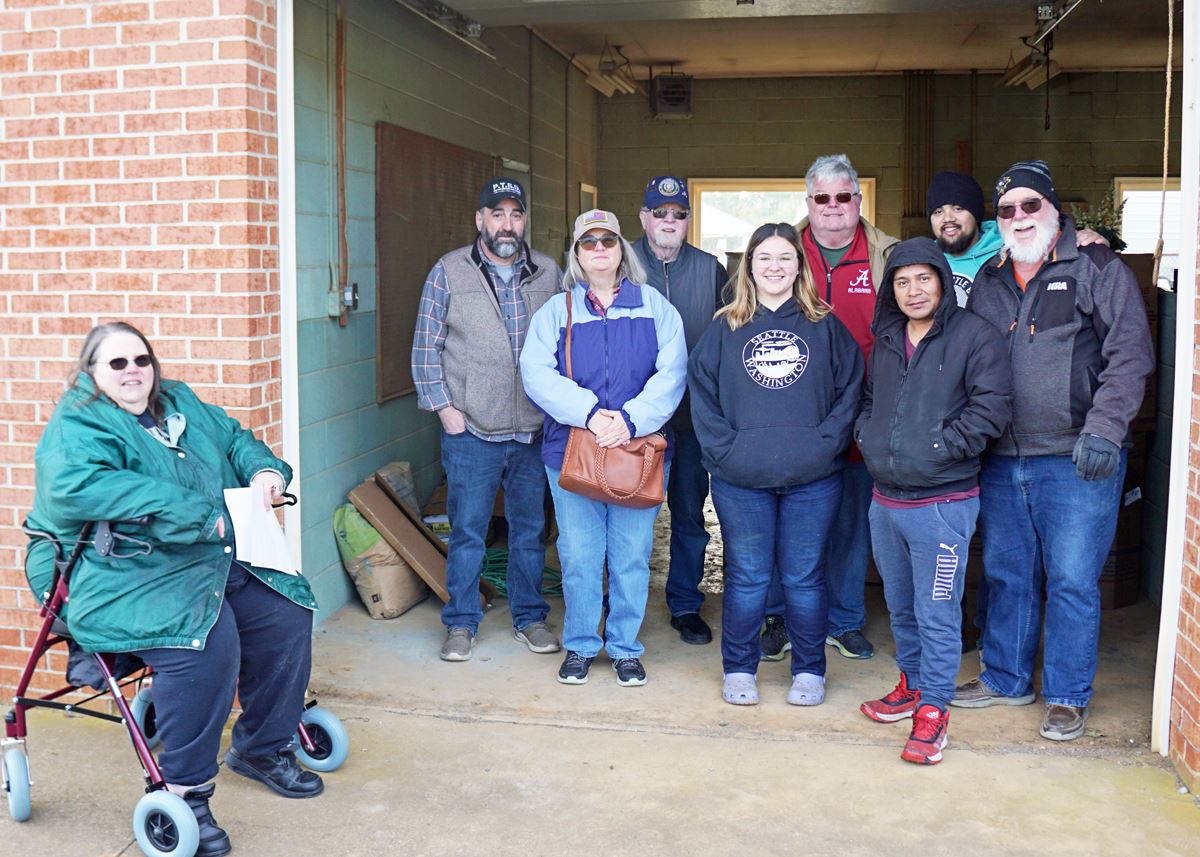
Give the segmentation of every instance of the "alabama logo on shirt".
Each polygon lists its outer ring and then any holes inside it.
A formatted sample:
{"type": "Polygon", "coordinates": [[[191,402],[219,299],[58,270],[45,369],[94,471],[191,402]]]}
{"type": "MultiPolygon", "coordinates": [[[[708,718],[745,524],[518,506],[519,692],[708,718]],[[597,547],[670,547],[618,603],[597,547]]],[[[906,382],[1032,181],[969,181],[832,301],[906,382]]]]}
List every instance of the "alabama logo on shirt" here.
{"type": "Polygon", "coordinates": [[[804,372],[809,359],[809,348],[804,340],[792,332],[774,329],[757,335],[748,341],[743,350],[743,364],[750,377],[758,384],[769,389],[783,389],[794,383],[804,372]]]}

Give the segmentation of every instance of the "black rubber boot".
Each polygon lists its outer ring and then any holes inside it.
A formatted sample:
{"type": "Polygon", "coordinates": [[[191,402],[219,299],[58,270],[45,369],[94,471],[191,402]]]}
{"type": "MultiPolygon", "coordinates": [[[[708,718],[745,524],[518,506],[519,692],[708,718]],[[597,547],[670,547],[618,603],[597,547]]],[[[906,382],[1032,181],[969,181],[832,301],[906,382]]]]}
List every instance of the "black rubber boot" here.
{"type": "Polygon", "coordinates": [[[215,784],[209,784],[191,789],[183,798],[193,811],[199,826],[199,843],[195,857],[217,857],[230,853],[232,849],[228,835],[217,823],[210,810],[209,801],[215,790],[215,784]]]}

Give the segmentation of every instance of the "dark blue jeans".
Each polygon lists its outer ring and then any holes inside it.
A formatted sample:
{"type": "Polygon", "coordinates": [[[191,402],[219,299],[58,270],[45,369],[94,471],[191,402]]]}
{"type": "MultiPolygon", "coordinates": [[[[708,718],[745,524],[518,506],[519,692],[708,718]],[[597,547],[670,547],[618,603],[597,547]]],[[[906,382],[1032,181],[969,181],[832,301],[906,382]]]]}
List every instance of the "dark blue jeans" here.
{"type": "Polygon", "coordinates": [[[200,785],[215,777],[222,732],[237,693],[243,711],[232,730],[232,744],[243,756],[268,756],[289,744],[301,718],[311,665],[312,612],[282,596],[234,563],[230,569],[223,605],[202,649],[158,648],[135,653],[154,669],[153,692],[157,726],[164,745],[158,760],[165,782],[180,785],[200,785]]]}
{"type": "Polygon", "coordinates": [[[441,614],[445,627],[466,627],[476,634],[482,617],[479,583],[485,548],[485,539],[497,492],[503,484],[505,516],[508,524],[508,549],[507,592],[514,629],[545,621],[550,607],[540,593],[546,551],[540,537],[543,529],[546,482],[539,440],[529,445],[515,441],[487,442],[466,431],[452,436],[441,431],[441,461],[447,477],[447,509],[451,527],[446,568],[446,584],[450,597],[441,614]]]}
{"type": "Polygon", "coordinates": [[[791,647],[791,673],[826,674],[825,648],[827,603],[825,583],[825,552],[842,485],[840,473],[815,482],[773,489],[746,489],[712,477],[713,500],[721,525],[725,549],[725,587],[722,626],[722,655],[724,672],[756,673],[760,658],[759,630],[766,612],[767,592],[774,568],[779,570],[784,599],[784,616],[791,647]]]}
{"type": "Polygon", "coordinates": [[[701,450],[694,431],[675,429],[672,465],[667,488],[667,503],[671,517],[670,564],[665,590],[667,606],[672,616],[699,612],[705,597],[699,587],[703,577],[705,553],[709,538],[704,519],[704,504],[709,492],[709,475],[701,462],[701,450]]]}
{"type": "Polygon", "coordinates": [[[922,691],[922,701],[945,711],[953,695],[961,657],[961,605],[968,551],[979,509],[979,499],[974,498],[948,503],[937,503],[914,508],[896,509],[873,502],[869,510],[874,558],[883,582],[899,668],[906,673],[908,686],[922,691]]]}
{"type": "Polygon", "coordinates": [[[1012,697],[1031,693],[1034,661],[1042,634],[1043,581],[1046,589],[1042,690],[1045,703],[1086,707],[1091,699],[1096,668],[1100,620],[1099,578],[1114,536],[1128,454],[1123,449],[1118,469],[1107,480],[1091,482],[1079,479],[1069,455],[1025,457],[991,455],[985,460],[980,479],[984,570],[988,584],[988,601],[982,653],[987,668],[980,678],[992,691],[1012,697]]]}
{"type": "MultiPolygon", "coordinates": [[[[866,619],[865,592],[866,572],[870,546],[869,511],[873,483],[864,462],[849,462],[841,473],[842,492],[829,541],[830,548],[826,580],[828,603],[827,633],[835,636],[864,627],[866,619]]],[[[772,579],[768,597],[768,615],[784,615],[783,590],[776,574],[772,579]]]]}

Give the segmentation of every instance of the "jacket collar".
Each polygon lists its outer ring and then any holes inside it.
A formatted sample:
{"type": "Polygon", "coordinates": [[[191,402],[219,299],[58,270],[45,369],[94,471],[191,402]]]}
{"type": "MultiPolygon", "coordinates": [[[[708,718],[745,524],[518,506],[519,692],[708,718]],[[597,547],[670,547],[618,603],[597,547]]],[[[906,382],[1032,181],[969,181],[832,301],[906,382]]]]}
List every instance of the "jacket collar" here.
{"type": "Polygon", "coordinates": [[[660,265],[664,264],[670,266],[683,263],[696,249],[685,240],[681,246],[676,258],[668,262],[664,262],[656,256],[645,234],[633,245],[638,251],[640,256],[648,263],[654,265],[660,265]]]}
{"type": "MultiPolygon", "coordinates": [[[[643,306],[644,302],[640,286],[634,283],[626,277],[620,281],[618,294],[609,308],[635,308],[643,306]]],[[[586,283],[576,282],[571,290],[572,296],[578,291],[581,300],[585,297],[589,288],[586,283]]],[[[590,304],[586,302],[589,312],[592,312],[590,304]]]]}

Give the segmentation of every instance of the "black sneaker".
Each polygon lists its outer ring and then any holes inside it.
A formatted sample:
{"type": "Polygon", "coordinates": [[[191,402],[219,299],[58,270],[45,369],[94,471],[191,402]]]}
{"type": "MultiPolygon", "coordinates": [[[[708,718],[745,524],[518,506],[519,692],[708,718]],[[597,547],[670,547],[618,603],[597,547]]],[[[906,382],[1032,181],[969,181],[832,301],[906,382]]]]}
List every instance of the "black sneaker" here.
{"type": "Polygon", "coordinates": [[[195,815],[199,831],[199,841],[195,854],[199,857],[221,857],[232,851],[230,840],[226,832],[220,827],[211,813],[209,802],[215,792],[215,785],[210,783],[203,786],[192,788],[184,795],[184,799],[195,815]]]}
{"type": "Polygon", "coordinates": [[[712,632],[709,626],[698,613],[687,613],[677,616],[673,616],[670,621],[671,627],[679,631],[682,641],[689,644],[698,645],[709,644],[712,640],[712,632]]]}
{"type": "Polygon", "coordinates": [[[786,629],[784,618],[780,616],[767,615],[760,640],[761,650],[761,659],[767,661],[777,661],[782,660],[792,647],[786,629]]]}
{"type": "Polygon", "coordinates": [[[560,683],[569,684],[582,684],[587,682],[589,669],[593,658],[583,656],[573,651],[568,651],[558,673],[557,679],[560,683]]]}
{"type": "Polygon", "coordinates": [[[828,635],[826,641],[827,645],[835,646],[843,657],[854,659],[868,659],[874,655],[874,647],[860,630],[850,630],[838,636],[828,635]]]}
{"type": "Polygon", "coordinates": [[[646,673],[638,658],[620,658],[612,663],[612,667],[617,674],[617,681],[619,685],[627,687],[634,686],[641,686],[646,684],[646,673]]]}

